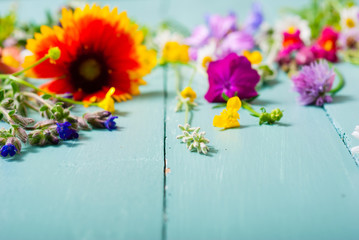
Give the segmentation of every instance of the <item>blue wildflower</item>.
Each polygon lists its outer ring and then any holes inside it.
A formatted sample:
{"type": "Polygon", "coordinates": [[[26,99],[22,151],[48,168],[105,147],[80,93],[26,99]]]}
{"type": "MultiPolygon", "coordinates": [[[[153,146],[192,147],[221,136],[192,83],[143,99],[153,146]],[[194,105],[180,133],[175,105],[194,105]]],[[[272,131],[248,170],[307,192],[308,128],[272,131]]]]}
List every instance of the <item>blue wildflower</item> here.
{"type": "Polygon", "coordinates": [[[0,149],[2,157],[7,157],[8,155],[13,156],[18,152],[17,148],[12,144],[9,143],[5,145],[0,149]]]}
{"type": "Polygon", "coordinates": [[[261,4],[257,2],[254,2],[252,5],[252,9],[250,14],[247,18],[244,25],[244,30],[248,32],[253,34],[254,33],[258,30],[264,19],[261,4]]]}
{"type": "Polygon", "coordinates": [[[104,123],[104,125],[107,129],[111,131],[112,130],[117,128],[116,126],[116,122],[114,120],[118,118],[117,116],[110,116],[104,123]]]}
{"type": "Polygon", "coordinates": [[[55,123],[57,124],[57,128],[56,129],[61,139],[66,140],[77,139],[79,136],[75,129],[68,128],[72,125],[70,124],[72,123],[66,122],[62,123],[55,123]]]}

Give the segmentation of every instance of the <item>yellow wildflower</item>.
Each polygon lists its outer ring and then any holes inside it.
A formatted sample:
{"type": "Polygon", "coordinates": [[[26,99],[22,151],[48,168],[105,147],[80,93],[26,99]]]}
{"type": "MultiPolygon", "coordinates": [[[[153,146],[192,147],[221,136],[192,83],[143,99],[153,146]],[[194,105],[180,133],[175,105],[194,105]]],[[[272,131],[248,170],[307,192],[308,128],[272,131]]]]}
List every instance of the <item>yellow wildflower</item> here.
{"type": "Polygon", "coordinates": [[[207,69],[210,62],[214,61],[213,60],[210,56],[207,56],[203,58],[202,63],[202,67],[205,69],[207,69]]]}
{"type": "Polygon", "coordinates": [[[190,102],[194,102],[194,100],[195,100],[197,96],[195,91],[190,87],[187,87],[183,89],[181,93],[181,96],[184,98],[189,98],[190,100],[190,102]]]}
{"type": "Polygon", "coordinates": [[[249,51],[245,50],[243,53],[243,57],[244,55],[251,63],[252,64],[260,64],[262,60],[262,56],[260,52],[258,51],[253,51],[252,53],[249,51]]]}
{"type": "Polygon", "coordinates": [[[114,104],[115,102],[112,96],[115,92],[115,88],[113,87],[111,87],[109,91],[106,94],[105,98],[101,101],[98,104],[99,107],[104,109],[104,110],[108,111],[112,113],[115,111],[115,107],[114,104]]]}
{"type": "Polygon", "coordinates": [[[162,51],[162,63],[174,63],[178,62],[183,63],[188,63],[190,59],[189,58],[189,46],[181,44],[177,42],[170,41],[169,43],[168,41],[162,51]]]}
{"type": "Polygon", "coordinates": [[[20,62],[16,60],[13,56],[9,55],[5,55],[7,56],[2,56],[2,57],[1,61],[6,65],[11,67],[16,68],[20,67],[20,62]]]}
{"type": "Polygon", "coordinates": [[[223,128],[225,129],[230,128],[239,127],[240,125],[238,119],[240,118],[239,115],[238,111],[241,107],[241,103],[240,99],[236,96],[234,97],[233,97],[228,100],[226,109],[223,110],[220,115],[216,115],[213,120],[213,126],[223,128]]]}

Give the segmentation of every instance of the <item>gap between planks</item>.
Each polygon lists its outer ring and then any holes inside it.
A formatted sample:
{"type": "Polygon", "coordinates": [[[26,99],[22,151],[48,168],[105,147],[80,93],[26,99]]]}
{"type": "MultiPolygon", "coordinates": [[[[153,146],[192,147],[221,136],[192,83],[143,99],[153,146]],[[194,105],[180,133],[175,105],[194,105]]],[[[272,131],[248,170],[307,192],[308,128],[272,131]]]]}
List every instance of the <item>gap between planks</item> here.
{"type": "Polygon", "coordinates": [[[162,229],[161,238],[162,240],[166,240],[167,238],[167,191],[166,193],[167,187],[167,170],[168,172],[167,165],[166,151],[167,135],[167,100],[168,96],[167,89],[167,77],[168,70],[167,72],[167,67],[163,67],[163,87],[164,99],[163,112],[163,123],[164,127],[163,132],[163,151],[164,155],[163,162],[164,160],[163,175],[163,191],[162,212],[162,229]]]}
{"type": "Polygon", "coordinates": [[[324,111],[327,117],[331,124],[334,128],[339,137],[350,154],[357,166],[359,166],[359,157],[352,154],[351,150],[351,146],[350,141],[347,135],[348,135],[340,126],[340,125],[336,123],[336,122],[327,109],[325,105],[323,107],[323,111],[324,111]]]}

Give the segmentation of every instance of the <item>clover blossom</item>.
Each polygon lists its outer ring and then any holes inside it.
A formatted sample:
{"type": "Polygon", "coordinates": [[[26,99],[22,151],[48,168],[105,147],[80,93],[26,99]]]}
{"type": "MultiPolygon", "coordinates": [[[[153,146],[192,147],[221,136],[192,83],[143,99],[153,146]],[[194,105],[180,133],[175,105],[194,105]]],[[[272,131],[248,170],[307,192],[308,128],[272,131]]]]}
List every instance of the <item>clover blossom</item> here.
{"type": "Polygon", "coordinates": [[[329,67],[328,63],[323,61],[318,62],[320,63],[313,63],[309,66],[304,66],[300,72],[292,77],[292,80],[294,84],[294,90],[300,94],[298,99],[301,104],[306,105],[314,104],[317,106],[321,106],[325,103],[329,103],[332,102],[332,96],[327,95],[332,88],[333,83],[336,75],[333,69],[329,67]]]}

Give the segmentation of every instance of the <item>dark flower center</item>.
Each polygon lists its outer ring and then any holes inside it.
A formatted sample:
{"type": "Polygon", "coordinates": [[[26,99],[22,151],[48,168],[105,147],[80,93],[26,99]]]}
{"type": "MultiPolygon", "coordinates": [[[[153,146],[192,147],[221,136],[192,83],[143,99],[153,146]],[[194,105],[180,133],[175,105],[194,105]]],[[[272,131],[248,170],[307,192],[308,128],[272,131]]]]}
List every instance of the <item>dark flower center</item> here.
{"type": "Polygon", "coordinates": [[[103,56],[96,54],[91,54],[85,53],[87,54],[80,55],[75,61],[71,63],[70,68],[70,75],[71,81],[77,89],[81,89],[87,93],[92,93],[101,90],[102,87],[108,84],[109,79],[109,75],[108,68],[105,63],[103,56]]]}

